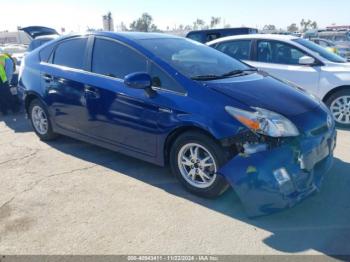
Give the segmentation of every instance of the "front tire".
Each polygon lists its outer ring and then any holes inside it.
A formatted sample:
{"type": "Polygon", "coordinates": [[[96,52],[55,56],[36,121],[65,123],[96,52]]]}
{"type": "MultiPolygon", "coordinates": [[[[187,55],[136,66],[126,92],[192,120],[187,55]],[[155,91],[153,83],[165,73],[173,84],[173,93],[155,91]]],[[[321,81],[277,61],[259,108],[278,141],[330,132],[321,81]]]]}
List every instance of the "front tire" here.
{"type": "Polygon", "coordinates": [[[332,114],[338,127],[342,127],[349,128],[350,126],[350,90],[341,90],[336,92],[329,97],[326,102],[326,105],[329,107],[332,114]]]}
{"type": "Polygon", "coordinates": [[[51,123],[48,112],[47,111],[45,106],[40,100],[36,99],[35,99],[30,103],[29,110],[29,117],[31,121],[32,126],[37,136],[43,141],[47,141],[55,139],[57,136],[57,134],[53,132],[51,123]]]}
{"type": "Polygon", "coordinates": [[[202,197],[213,198],[223,194],[228,189],[229,185],[225,179],[217,173],[220,167],[224,165],[226,161],[226,153],[222,147],[212,138],[199,132],[187,132],[178,137],[173,144],[170,153],[170,164],[171,170],[188,191],[202,197]]]}

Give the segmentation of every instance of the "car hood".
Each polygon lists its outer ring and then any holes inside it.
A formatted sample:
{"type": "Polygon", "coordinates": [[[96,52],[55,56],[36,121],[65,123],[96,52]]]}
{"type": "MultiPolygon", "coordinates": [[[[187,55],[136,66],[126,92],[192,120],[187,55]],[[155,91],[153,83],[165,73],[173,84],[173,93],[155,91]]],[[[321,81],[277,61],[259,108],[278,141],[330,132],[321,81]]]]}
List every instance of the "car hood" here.
{"type": "Polygon", "coordinates": [[[259,73],[261,72],[239,77],[229,78],[206,82],[205,85],[210,88],[218,92],[228,96],[240,103],[242,103],[249,107],[258,107],[279,113],[287,117],[302,114],[308,111],[312,110],[320,105],[319,101],[315,99],[305,91],[299,88],[280,81],[264,73],[259,73]]]}
{"type": "Polygon", "coordinates": [[[40,26],[30,26],[28,27],[27,27],[19,29],[19,30],[23,31],[29,35],[32,39],[35,39],[37,37],[47,35],[58,35],[58,32],[54,29],[46,27],[40,26]]]}

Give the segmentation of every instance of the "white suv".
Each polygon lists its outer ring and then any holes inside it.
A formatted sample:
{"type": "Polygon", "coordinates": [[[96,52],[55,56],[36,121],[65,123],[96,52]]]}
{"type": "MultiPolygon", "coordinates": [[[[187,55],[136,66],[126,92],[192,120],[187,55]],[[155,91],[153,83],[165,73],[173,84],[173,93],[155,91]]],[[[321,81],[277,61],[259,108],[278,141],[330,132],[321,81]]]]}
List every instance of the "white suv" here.
{"type": "Polygon", "coordinates": [[[350,64],[344,59],[339,56],[308,40],[293,36],[260,34],[253,35],[244,35],[221,38],[206,44],[216,49],[259,69],[267,72],[271,75],[284,80],[290,81],[314,94],[325,102],[330,109],[336,121],[338,126],[350,127],[350,64]]]}

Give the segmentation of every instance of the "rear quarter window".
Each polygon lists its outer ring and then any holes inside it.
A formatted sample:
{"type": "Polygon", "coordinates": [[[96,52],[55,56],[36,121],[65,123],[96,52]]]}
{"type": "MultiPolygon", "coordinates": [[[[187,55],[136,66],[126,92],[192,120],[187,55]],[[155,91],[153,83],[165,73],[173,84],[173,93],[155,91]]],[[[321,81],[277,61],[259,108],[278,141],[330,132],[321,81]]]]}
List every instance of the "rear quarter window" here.
{"type": "Polygon", "coordinates": [[[59,43],[55,50],[53,61],[53,64],[59,65],[71,68],[78,69],[83,69],[84,67],[85,55],[87,40],[87,38],[74,38],[72,39],[62,41],[64,42],[59,43]]]}

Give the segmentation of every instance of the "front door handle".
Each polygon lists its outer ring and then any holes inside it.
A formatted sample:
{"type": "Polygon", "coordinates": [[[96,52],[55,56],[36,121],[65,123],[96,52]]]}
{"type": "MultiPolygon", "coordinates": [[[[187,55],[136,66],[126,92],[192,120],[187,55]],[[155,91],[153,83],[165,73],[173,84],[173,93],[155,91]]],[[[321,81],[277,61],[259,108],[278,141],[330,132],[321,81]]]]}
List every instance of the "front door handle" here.
{"type": "Polygon", "coordinates": [[[88,85],[85,85],[84,88],[85,98],[90,99],[99,99],[100,97],[99,91],[95,88],[92,87],[88,85]]]}

